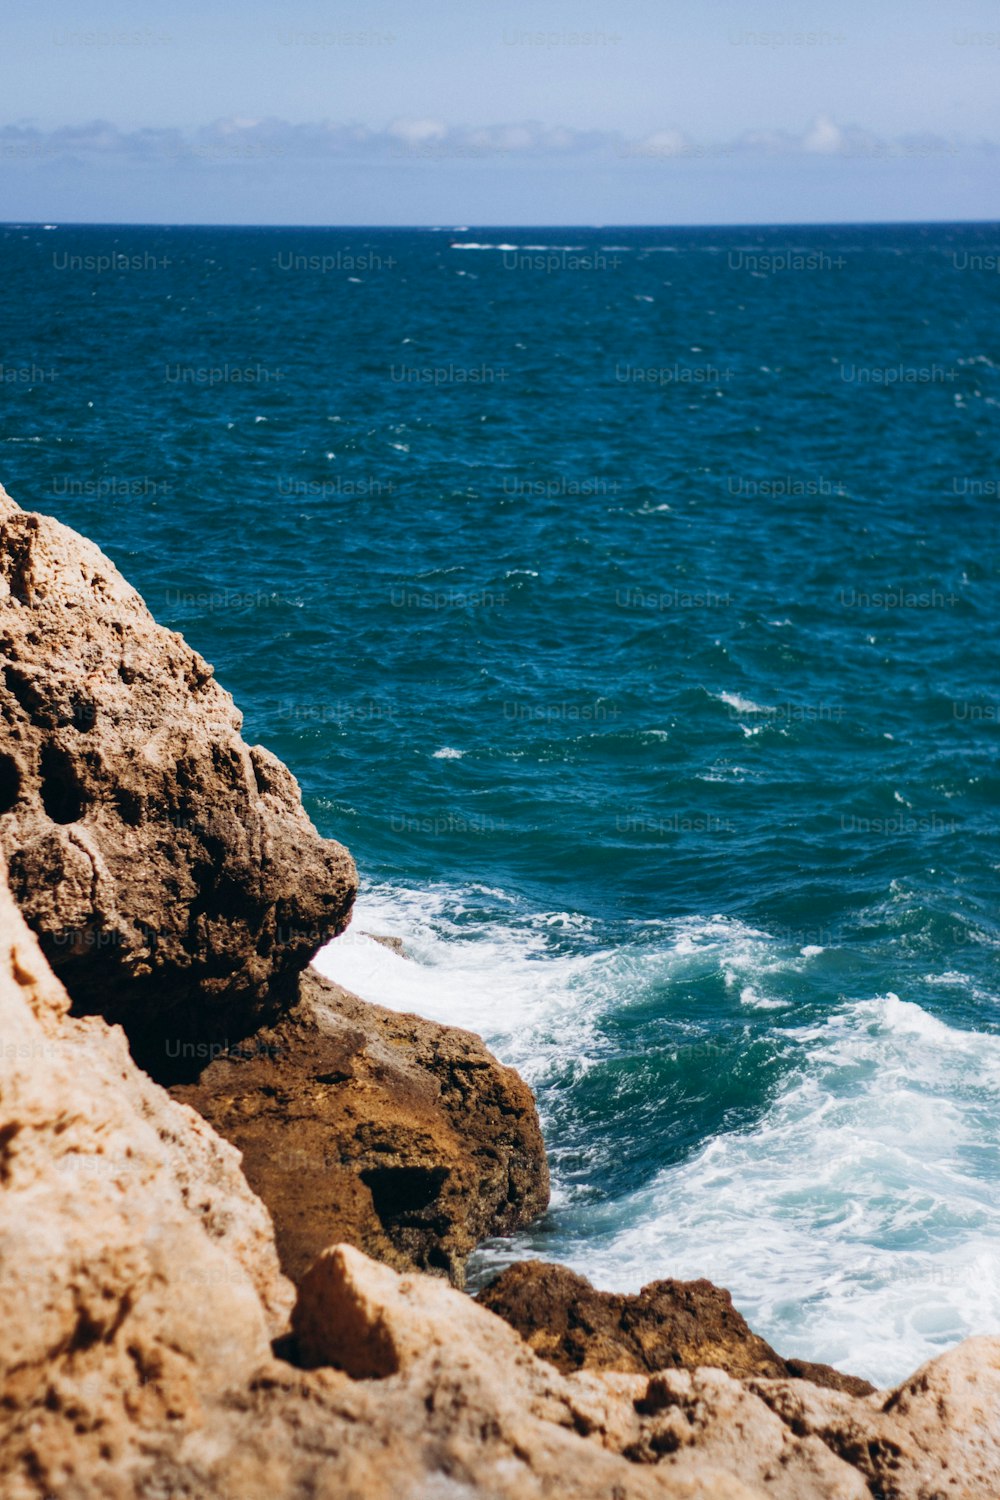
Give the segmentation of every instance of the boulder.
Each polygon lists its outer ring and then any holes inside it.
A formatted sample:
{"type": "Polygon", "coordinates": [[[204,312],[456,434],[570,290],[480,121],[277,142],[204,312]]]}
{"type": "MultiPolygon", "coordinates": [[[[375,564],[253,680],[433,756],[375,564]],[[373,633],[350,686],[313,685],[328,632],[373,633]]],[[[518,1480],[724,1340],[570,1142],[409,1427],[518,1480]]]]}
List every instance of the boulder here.
{"type": "Polygon", "coordinates": [[[173,1097],[192,1105],[240,1150],[248,1183],[271,1209],[283,1268],[297,1282],[317,1254],[331,1243],[345,1241],[402,1270],[414,1267],[447,1276],[461,1286],[467,1254],[487,1235],[510,1233],[546,1209],[550,1180],[535,1103],[529,1088],[512,1069],[500,1065],[475,1034],[367,1004],[309,969],[302,978],[300,1003],[279,1022],[209,1063],[196,1083],[173,1087],[173,1097]]]}
{"type": "Polygon", "coordinates": [[[79,1013],[97,1013],[124,1026],[136,1055],[157,1079],[195,1075],[215,1046],[241,1039],[294,1002],[298,975],[322,943],[347,925],[356,889],[354,863],[340,844],[320,838],[304,811],[295,778],[271,753],[240,738],[241,716],[205,661],[176,634],[156,624],[140,596],[95,545],[52,519],[24,511],[0,488],[0,853],[6,855],[12,892],[79,1013]]]}
{"type": "Polygon", "coordinates": [[[1000,1338],[973,1337],[927,1363],[890,1393],[882,1392],[862,1403],[800,1383],[749,1382],[749,1389],[766,1402],[789,1428],[823,1444],[866,1478],[871,1494],[885,1500],[991,1500],[1000,1495],[1000,1338]]]}
{"type": "Polygon", "coordinates": [[[583,1277],[560,1265],[533,1260],[511,1265],[479,1293],[478,1301],[516,1328],[536,1353],[567,1373],[577,1369],[653,1372],[679,1368],[716,1367],[735,1377],[802,1377],[819,1385],[863,1395],[875,1389],[867,1382],[824,1365],[782,1359],[749,1325],[733,1305],[730,1293],[705,1279],[688,1282],[668,1279],[650,1283],[637,1296],[598,1291],[583,1277]]]}

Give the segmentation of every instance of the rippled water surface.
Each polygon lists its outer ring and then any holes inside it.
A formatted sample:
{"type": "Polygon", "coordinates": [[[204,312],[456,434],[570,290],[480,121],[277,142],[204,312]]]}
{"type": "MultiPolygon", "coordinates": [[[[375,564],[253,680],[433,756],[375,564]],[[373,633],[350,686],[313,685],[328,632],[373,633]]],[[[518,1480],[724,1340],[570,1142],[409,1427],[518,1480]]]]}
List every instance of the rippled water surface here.
{"type": "Polygon", "coordinates": [[[555,1174],[551,1214],[524,1236],[481,1252],[479,1274],[524,1252],[562,1259],[606,1286],[634,1288],[659,1275],[707,1275],[728,1286],[752,1323],[781,1349],[888,1381],[969,1332],[1000,1332],[1000,1050],[997,799],[1000,440],[1000,230],[995,227],[383,232],[6,227],[0,234],[5,289],[0,478],[20,503],[52,513],[100,542],[165,621],[207,655],[245,713],[246,730],[293,766],[316,824],[351,846],[366,882],[354,931],[320,956],[323,968],[368,997],[478,1029],[536,1088],[555,1174]],[[368,941],[364,929],[403,934],[411,963],[368,941]]]}

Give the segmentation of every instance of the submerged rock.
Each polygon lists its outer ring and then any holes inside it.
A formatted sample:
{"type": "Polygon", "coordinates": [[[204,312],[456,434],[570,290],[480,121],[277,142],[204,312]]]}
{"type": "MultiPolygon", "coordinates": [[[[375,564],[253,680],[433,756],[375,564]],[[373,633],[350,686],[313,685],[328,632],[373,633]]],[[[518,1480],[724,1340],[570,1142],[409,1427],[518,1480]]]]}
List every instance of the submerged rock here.
{"type": "Polygon", "coordinates": [[[549,1187],[548,1169],[533,1094],[514,1071],[501,1065],[474,1034],[365,1003],[309,970],[303,977],[300,1003],[276,1025],[210,1063],[195,1084],[174,1087],[174,1096],[194,1106],[241,1151],[247,1179],[272,1212],[283,1268],[296,1281],[325,1246],[344,1240],[393,1266],[445,1273],[461,1286],[466,1256],[485,1236],[511,1232],[546,1209],[549,1187]]]}
{"type": "Polygon", "coordinates": [[[368,937],[373,941],[387,948],[398,956],[405,958],[409,958],[403,939],[397,936],[371,933],[362,934],[368,937]]]}
{"type": "Polygon", "coordinates": [[[340,844],[320,838],[304,811],[295,778],[271,753],[241,740],[241,716],[202,658],[176,634],[156,624],[144,602],[96,546],[53,519],[25,512],[0,488],[0,852],[6,854],[12,892],[79,1013],[98,1013],[125,1026],[136,1056],[159,1079],[198,1071],[213,1046],[242,1038],[293,1003],[298,975],[321,944],[347,924],[357,886],[353,861],[340,844]]]}
{"type": "Polygon", "coordinates": [[[634,1373],[712,1366],[736,1377],[802,1377],[819,1385],[863,1395],[875,1389],[870,1383],[825,1366],[785,1360],[762,1338],[753,1332],[734,1306],[729,1292],[704,1279],[689,1282],[667,1279],[650,1283],[637,1296],[598,1291],[584,1277],[561,1265],[534,1260],[512,1264],[477,1295],[480,1302],[519,1331],[535,1352],[566,1373],[576,1370],[615,1370],[634,1373]]]}

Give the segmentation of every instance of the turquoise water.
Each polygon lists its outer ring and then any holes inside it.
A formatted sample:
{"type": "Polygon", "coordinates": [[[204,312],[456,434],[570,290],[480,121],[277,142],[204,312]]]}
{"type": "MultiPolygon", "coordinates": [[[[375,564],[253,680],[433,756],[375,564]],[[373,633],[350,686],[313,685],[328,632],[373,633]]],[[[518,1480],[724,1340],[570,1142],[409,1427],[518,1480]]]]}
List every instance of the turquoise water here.
{"type": "Polygon", "coordinates": [[[49,512],[98,540],[167,624],[207,655],[245,713],[247,731],[291,764],[319,829],[349,844],[365,880],[354,931],[320,956],[321,967],[370,998],[476,1028],[536,1089],[555,1175],[552,1212],[526,1235],[480,1252],[479,1275],[526,1252],[564,1260],[605,1286],[635,1288],[658,1275],[712,1276],[779,1348],[889,1381],[967,1333],[1000,1332],[1000,1009],[997,835],[1000,227],[939,225],[892,228],[389,232],[8,227],[0,233],[5,289],[0,478],[20,504],[49,512]],[[364,929],[402,933],[415,959],[407,963],[362,936],[364,929]]]}

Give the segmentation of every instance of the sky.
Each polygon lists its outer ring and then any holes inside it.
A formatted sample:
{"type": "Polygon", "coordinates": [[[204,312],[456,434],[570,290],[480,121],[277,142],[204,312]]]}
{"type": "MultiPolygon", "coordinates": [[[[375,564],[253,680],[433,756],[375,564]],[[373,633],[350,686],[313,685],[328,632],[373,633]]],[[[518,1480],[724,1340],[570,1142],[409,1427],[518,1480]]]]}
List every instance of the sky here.
{"type": "Polygon", "coordinates": [[[0,117],[0,221],[319,224],[432,224],[789,223],[873,220],[1000,219],[1000,9],[993,0],[846,0],[808,5],[780,0],[558,0],[477,7],[474,0],[372,0],[370,5],[177,0],[164,7],[136,0],[4,0],[0,36],[5,75],[0,117]]]}

